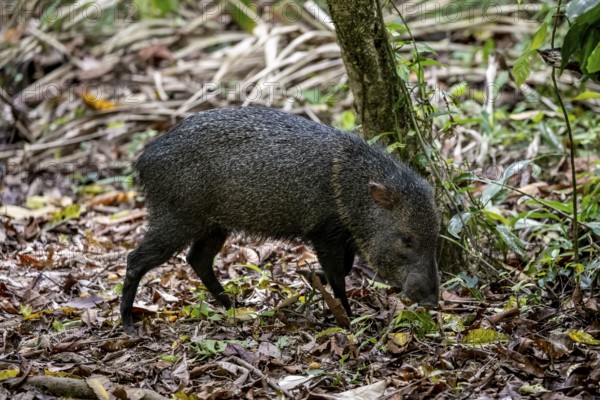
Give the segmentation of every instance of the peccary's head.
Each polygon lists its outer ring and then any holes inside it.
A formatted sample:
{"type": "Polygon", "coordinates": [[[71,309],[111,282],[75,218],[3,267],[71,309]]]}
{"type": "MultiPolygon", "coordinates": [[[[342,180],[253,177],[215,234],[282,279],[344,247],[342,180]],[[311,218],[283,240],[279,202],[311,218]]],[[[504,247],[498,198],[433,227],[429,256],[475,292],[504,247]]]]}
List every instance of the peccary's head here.
{"type": "Polygon", "coordinates": [[[368,186],[373,203],[372,208],[372,224],[371,235],[367,248],[367,259],[382,277],[394,286],[402,287],[403,293],[413,301],[425,305],[437,304],[439,288],[439,278],[435,254],[440,223],[434,200],[433,189],[421,178],[415,176],[409,184],[399,187],[372,182],[368,186]]]}

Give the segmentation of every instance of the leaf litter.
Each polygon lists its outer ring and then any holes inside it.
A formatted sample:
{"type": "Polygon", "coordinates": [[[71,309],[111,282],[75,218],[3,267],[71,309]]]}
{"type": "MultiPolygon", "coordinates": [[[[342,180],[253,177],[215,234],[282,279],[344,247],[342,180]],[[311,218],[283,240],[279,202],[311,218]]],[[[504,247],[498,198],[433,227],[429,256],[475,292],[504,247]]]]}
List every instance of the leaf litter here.
{"type": "MultiPolygon", "coordinates": [[[[487,288],[478,301],[467,288],[445,289],[439,309],[431,312],[403,305],[388,288],[373,285],[360,260],[348,280],[355,317],[346,328],[336,322],[334,300],[311,270],[319,267],[312,249],[299,242],[265,242],[241,236],[230,237],[215,262],[216,272],[239,303],[235,310],[223,310],[205,290],[181,253],[149,274],[142,283],[134,310],[140,337],[125,336],[119,326],[119,291],[126,265],[126,254],[143,236],[143,219],[135,218],[112,226],[93,205],[44,230],[45,225],[57,217],[52,212],[40,217],[3,219],[5,259],[0,268],[0,286],[3,339],[2,373],[7,382],[22,373],[52,379],[83,378],[94,393],[102,388],[111,393],[121,390],[133,399],[132,387],[143,387],[163,395],[193,393],[198,398],[272,398],[276,396],[324,399],[367,398],[491,398],[514,395],[559,398],[593,398],[598,388],[600,362],[597,325],[585,322],[573,307],[549,298],[545,304],[515,306],[514,292],[500,286],[487,288]],[[26,239],[26,226],[37,225],[37,236],[26,239]]],[[[143,211],[135,196],[123,191],[121,195],[73,195],[74,204],[104,204],[114,213],[143,211]]],[[[40,393],[44,388],[33,383],[13,390],[40,393]]]]}

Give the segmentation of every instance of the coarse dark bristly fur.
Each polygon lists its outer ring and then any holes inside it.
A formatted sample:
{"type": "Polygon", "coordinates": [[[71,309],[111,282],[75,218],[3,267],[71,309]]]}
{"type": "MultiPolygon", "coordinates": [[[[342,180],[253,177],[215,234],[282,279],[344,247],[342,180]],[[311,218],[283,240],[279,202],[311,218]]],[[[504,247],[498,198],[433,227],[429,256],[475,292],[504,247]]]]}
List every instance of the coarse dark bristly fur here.
{"type": "Polygon", "coordinates": [[[420,303],[436,303],[439,285],[435,254],[439,224],[432,187],[414,171],[378,146],[371,146],[359,137],[288,113],[266,108],[226,108],[202,112],[184,120],[169,132],[151,142],[135,163],[149,209],[149,228],[141,244],[129,255],[121,306],[123,325],[128,332],[133,332],[132,307],[138,285],[145,273],[165,262],[175,253],[191,245],[187,259],[209,291],[227,308],[233,305],[215,276],[212,263],[228,235],[237,232],[263,237],[288,239],[298,237],[311,242],[334,293],[351,316],[351,311],[345,292],[345,277],[350,271],[357,253],[384,278],[394,285],[402,287],[408,297],[420,303]]]}

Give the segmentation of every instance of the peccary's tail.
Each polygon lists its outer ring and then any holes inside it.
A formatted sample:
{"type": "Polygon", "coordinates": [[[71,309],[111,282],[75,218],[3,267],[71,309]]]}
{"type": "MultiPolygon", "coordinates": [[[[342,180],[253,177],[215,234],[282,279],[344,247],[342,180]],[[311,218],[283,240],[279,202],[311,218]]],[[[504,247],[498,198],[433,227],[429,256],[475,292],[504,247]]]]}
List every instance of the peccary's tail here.
{"type": "Polygon", "coordinates": [[[139,187],[139,189],[146,197],[147,193],[147,187],[146,183],[151,181],[148,176],[147,172],[148,172],[147,166],[146,159],[143,158],[144,152],[131,164],[133,169],[132,174],[134,180],[139,187]]]}
{"type": "Polygon", "coordinates": [[[145,156],[144,158],[145,153],[143,153],[134,161],[133,166],[134,173],[138,178],[139,184],[143,191],[145,188],[145,182],[147,182],[147,177],[145,173],[147,170],[147,160],[145,156]]]}
{"type": "Polygon", "coordinates": [[[147,206],[151,209],[154,204],[159,205],[174,194],[173,187],[173,181],[176,177],[170,176],[170,171],[177,170],[170,167],[168,158],[163,154],[157,153],[156,149],[160,149],[160,147],[155,145],[156,140],[142,152],[133,164],[134,173],[136,174],[142,193],[144,193],[147,206]]]}

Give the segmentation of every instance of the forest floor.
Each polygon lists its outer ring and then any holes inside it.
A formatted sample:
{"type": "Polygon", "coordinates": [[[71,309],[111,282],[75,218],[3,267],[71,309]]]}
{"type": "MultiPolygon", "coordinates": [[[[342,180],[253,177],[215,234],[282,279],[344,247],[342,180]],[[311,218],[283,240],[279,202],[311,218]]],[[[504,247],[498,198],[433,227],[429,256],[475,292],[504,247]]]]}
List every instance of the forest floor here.
{"type": "Polygon", "coordinates": [[[139,337],[128,337],[120,327],[118,290],[125,274],[125,254],[142,239],[145,213],[130,192],[117,190],[96,195],[63,194],[62,201],[82,205],[58,222],[42,217],[5,220],[2,232],[6,259],[0,265],[0,323],[3,333],[3,355],[0,359],[4,379],[21,372],[23,376],[11,379],[15,387],[2,385],[0,398],[24,398],[42,392],[75,396],[69,377],[80,377],[90,391],[136,396],[131,388],[138,387],[165,395],[192,393],[199,399],[235,399],[308,398],[313,399],[494,398],[593,399],[599,393],[600,359],[598,323],[591,323],[598,311],[597,299],[589,298],[582,309],[569,293],[544,295],[535,306],[526,305],[510,288],[491,283],[475,297],[467,288],[444,289],[439,308],[428,312],[404,306],[391,291],[370,285],[371,271],[358,261],[348,280],[348,292],[355,315],[350,328],[339,328],[318,291],[312,289],[305,278],[317,264],[312,248],[300,243],[252,242],[236,236],[227,241],[214,266],[227,288],[244,306],[228,312],[216,304],[180,254],[145,277],[133,308],[139,337]],[[23,380],[27,377],[38,377],[40,381],[23,380]]]}
{"type": "MultiPolygon", "coordinates": [[[[156,15],[144,8],[139,19],[128,19],[131,10],[103,8],[102,19],[85,19],[86,8],[78,2],[67,12],[37,10],[33,15],[6,14],[0,27],[0,149],[2,202],[0,208],[0,399],[96,398],[101,399],[286,399],[600,399],[600,332],[598,296],[598,202],[587,203],[588,216],[582,216],[582,265],[574,265],[567,221],[572,183],[563,120],[547,87],[550,71],[539,59],[526,83],[536,97],[534,103],[516,88],[505,65],[514,61],[538,25],[517,20],[520,11],[508,10],[500,21],[476,17],[474,21],[435,21],[411,14],[407,20],[418,43],[444,67],[431,66],[424,77],[433,90],[457,94],[453,129],[435,136],[442,157],[459,165],[477,164],[469,171],[494,180],[496,168],[526,159],[540,160],[544,169],[532,179],[515,174],[520,195],[511,192],[485,210],[488,227],[504,224],[518,213],[531,212],[529,226],[514,224],[503,238],[515,245],[501,248],[497,235],[469,238],[457,228],[452,234],[470,245],[465,249],[481,277],[465,266],[463,273],[444,275],[439,306],[428,311],[401,303],[395,290],[373,280],[373,271],[358,259],[346,283],[354,315],[349,327],[341,327],[334,317],[340,310],[328,302],[328,292],[311,286],[311,271],[320,267],[309,243],[260,241],[231,236],[214,262],[218,277],[241,307],[226,311],[208,294],[181,254],[144,276],[134,307],[137,336],[126,335],[120,326],[119,301],[128,253],[140,243],[146,229],[143,197],[132,178],[130,164],[146,143],[185,117],[208,108],[248,104],[276,107],[343,128],[355,128],[352,99],[332,27],[315,13],[305,12],[293,23],[275,12],[256,25],[229,17],[225,9],[200,9],[196,2],[182,2],[179,14],[156,15]],[[487,79],[498,82],[498,100],[491,109],[481,101],[487,79]],[[552,206],[543,213],[522,199],[523,192],[552,206]],[[491,67],[485,54],[492,46],[501,62],[491,67]],[[575,268],[585,268],[581,285],[573,285],[575,268]],[[483,274],[491,264],[500,271],[495,279],[483,274]],[[44,15],[57,17],[44,24],[44,15]]],[[[572,102],[578,156],[574,165],[584,204],[597,195],[600,106],[591,96],[572,102]]],[[[580,92],[578,76],[567,72],[560,77],[559,88],[570,100],[580,92]]],[[[484,180],[471,182],[469,196],[479,198],[496,186],[484,180]]],[[[407,39],[398,18],[386,17],[397,38],[407,39]]],[[[397,55],[407,61],[413,48],[398,42],[397,55]]],[[[443,111],[434,119],[437,129],[449,121],[443,111]]],[[[599,84],[587,81],[587,90],[600,92],[599,84]]],[[[439,99],[434,105],[445,111],[446,99],[439,99]]]]}

